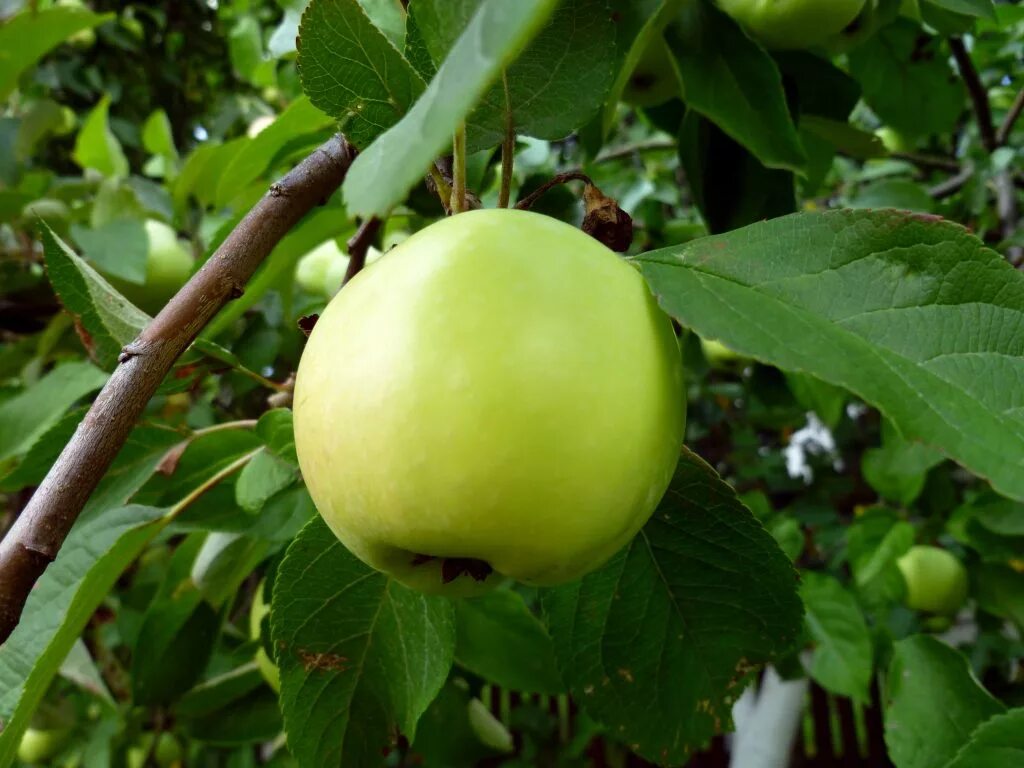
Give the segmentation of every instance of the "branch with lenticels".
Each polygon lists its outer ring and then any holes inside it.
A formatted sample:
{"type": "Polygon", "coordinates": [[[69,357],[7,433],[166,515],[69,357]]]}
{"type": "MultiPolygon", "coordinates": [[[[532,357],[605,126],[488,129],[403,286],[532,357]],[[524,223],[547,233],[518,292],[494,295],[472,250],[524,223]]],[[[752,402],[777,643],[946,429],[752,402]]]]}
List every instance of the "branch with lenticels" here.
{"type": "Polygon", "coordinates": [[[17,624],[32,587],[54,559],[85,504],[128,437],[131,429],[175,361],[224,305],[241,295],[249,279],[283,236],[308,212],[325,201],[341,184],[356,154],[342,135],[335,135],[274,185],[235,228],[215,253],[130,344],[123,349],[117,366],[76,431],[0,545],[0,643],[6,640],[17,624]]]}

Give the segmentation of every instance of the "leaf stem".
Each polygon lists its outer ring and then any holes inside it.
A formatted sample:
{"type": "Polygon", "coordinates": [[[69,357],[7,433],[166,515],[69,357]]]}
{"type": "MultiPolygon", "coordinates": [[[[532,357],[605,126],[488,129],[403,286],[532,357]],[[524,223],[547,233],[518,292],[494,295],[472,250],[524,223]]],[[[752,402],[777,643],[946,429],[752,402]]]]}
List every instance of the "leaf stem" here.
{"type": "Polygon", "coordinates": [[[257,454],[264,449],[260,447],[253,450],[237,459],[217,472],[197,487],[187,494],[168,511],[168,517],[175,517],[222,481],[243,467],[257,454]]]}

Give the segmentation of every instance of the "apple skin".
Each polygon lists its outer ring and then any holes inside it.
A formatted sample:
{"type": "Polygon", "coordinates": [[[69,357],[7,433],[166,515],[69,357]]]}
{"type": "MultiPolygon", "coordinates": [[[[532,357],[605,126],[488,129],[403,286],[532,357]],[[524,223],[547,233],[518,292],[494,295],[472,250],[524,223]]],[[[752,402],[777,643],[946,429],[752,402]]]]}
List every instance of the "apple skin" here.
{"type": "Polygon", "coordinates": [[[637,270],[575,227],[530,211],[474,210],[445,219],[419,231],[352,280],[328,306],[314,327],[298,367],[294,411],[296,445],[303,475],[320,514],[345,546],[365,563],[420,591],[451,596],[479,594],[508,577],[533,585],[563,584],[599,566],[630,540],[649,517],[667,487],[679,456],[685,418],[680,352],[674,333],[637,270]],[[468,558],[487,562],[494,571],[481,583],[465,572],[443,585],[441,558],[468,558]]]}
{"type": "Polygon", "coordinates": [[[39,729],[28,727],[22,736],[17,752],[19,761],[28,764],[43,764],[59,753],[67,743],[72,732],[72,728],[39,729]]]}
{"type": "Polygon", "coordinates": [[[647,45],[628,80],[622,94],[622,101],[637,107],[650,107],[659,105],[673,98],[680,97],[682,93],[682,85],[671,51],[663,37],[659,36],[647,45]]]}
{"type": "Polygon", "coordinates": [[[750,35],[770,49],[796,49],[820,46],[826,43],[856,19],[865,4],[865,0],[718,0],[719,7],[747,30],[750,35]]]}
{"type": "Polygon", "coordinates": [[[940,615],[951,615],[956,613],[966,600],[968,589],[968,579],[966,569],[956,557],[946,550],[930,546],[914,546],[898,560],[897,564],[905,579],[907,588],[905,603],[910,609],[940,615]]]}
{"type": "MultiPolygon", "coordinates": [[[[259,639],[261,635],[261,627],[264,617],[270,613],[270,605],[265,601],[264,594],[265,582],[261,581],[254,596],[250,612],[250,636],[254,639],[259,639]]],[[[280,694],[280,673],[278,667],[261,646],[256,653],[255,658],[259,670],[267,683],[276,693],[280,694]]]]}
{"type": "Polygon", "coordinates": [[[107,280],[123,295],[138,307],[151,314],[157,313],[190,277],[193,265],[193,258],[187,249],[182,245],[173,229],[165,223],[151,219],[145,221],[144,226],[148,244],[145,279],[142,285],[107,275],[107,280]]]}

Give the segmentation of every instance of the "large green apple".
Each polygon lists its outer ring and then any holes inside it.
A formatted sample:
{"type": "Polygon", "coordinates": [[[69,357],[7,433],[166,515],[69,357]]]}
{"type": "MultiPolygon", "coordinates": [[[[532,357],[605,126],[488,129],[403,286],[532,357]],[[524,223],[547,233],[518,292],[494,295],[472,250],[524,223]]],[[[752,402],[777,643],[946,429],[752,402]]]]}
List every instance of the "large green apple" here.
{"type": "Polygon", "coordinates": [[[955,556],[946,550],[935,547],[922,545],[913,547],[896,562],[904,577],[907,588],[905,602],[910,609],[942,615],[955,614],[966,600],[968,589],[968,580],[965,568],[955,556]]]}
{"type": "Polygon", "coordinates": [[[535,585],[559,584],[596,568],[630,540],[648,518],[667,487],[679,455],[685,417],[679,347],[671,327],[636,269],[574,227],[536,213],[503,209],[471,211],[442,220],[413,235],[348,284],[328,306],[312,331],[297,372],[294,412],[296,444],[302,471],[319,512],[341,541],[364,562],[421,591],[455,596],[482,592],[506,576],[535,585]]]}
{"type": "MultiPolygon", "coordinates": [[[[260,639],[263,619],[270,614],[270,606],[264,596],[265,582],[261,581],[254,596],[250,612],[250,636],[254,639],[260,639]]],[[[259,670],[268,684],[275,692],[280,693],[280,670],[261,645],[256,654],[255,659],[259,670]]]]}
{"type": "Polygon", "coordinates": [[[718,5],[752,35],[766,46],[774,49],[793,49],[813,47],[823,45],[854,21],[864,6],[866,0],[718,0],[718,5]]]}
{"type": "Polygon", "coordinates": [[[191,275],[194,260],[188,250],[182,245],[173,229],[165,223],[151,219],[144,223],[147,245],[145,280],[143,284],[134,283],[112,276],[106,277],[116,289],[137,306],[151,314],[158,312],[175,293],[181,288],[191,275]]]}
{"type": "Polygon", "coordinates": [[[626,103],[641,107],[655,106],[682,95],[682,83],[675,63],[672,59],[672,53],[663,37],[659,35],[647,45],[623,89],[622,100],[626,103]]]}

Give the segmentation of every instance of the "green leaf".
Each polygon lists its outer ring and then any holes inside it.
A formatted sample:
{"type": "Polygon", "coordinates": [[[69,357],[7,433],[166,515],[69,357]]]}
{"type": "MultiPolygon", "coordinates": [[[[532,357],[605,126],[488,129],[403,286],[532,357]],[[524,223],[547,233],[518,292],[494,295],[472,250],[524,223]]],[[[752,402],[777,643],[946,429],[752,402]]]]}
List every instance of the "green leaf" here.
{"type": "Polygon", "coordinates": [[[261,438],[272,453],[279,458],[297,467],[298,461],[295,447],[292,410],[285,408],[276,408],[268,411],[261,415],[256,427],[256,433],[261,438]]]}
{"type": "Polygon", "coordinates": [[[51,427],[59,421],[67,409],[82,398],[104,386],[107,376],[92,364],[84,361],[68,361],[60,364],[47,374],[17,395],[0,404],[0,460],[23,453],[51,427]]]}
{"type": "Polygon", "coordinates": [[[985,720],[1005,711],[1005,707],[988,693],[974,677],[964,656],[931,636],[915,635],[896,643],[888,675],[888,705],[885,711],[885,738],[890,757],[898,768],[932,768],[945,765],[968,740],[972,731],[985,720]]]}
{"type": "Polygon", "coordinates": [[[906,588],[905,581],[897,565],[898,559],[910,549],[915,539],[915,530],[911,524],[901,520],[890,510],[882,508],[870,508],[856,518],[847,530],[847,553],[858,592],[869,603],[892,603],[902,598],[906,588]]]}
{"type": "Polygon", "coordinates": [[[616,45],[615,79],[611,87],[602,117],[602,135],[608,135],[615,123],[618,104],[631,76],[646,50],[662,35],[662,31],[686,0],[611,0],[618,30],[616,45]]]}
{"type": "Polygon", "coordinates": [[[693,111],[688,111],[681,126],[679,138],[679,153],[695,203],[711,233],[726,232],[757,221],[794,212],[796,208],[794,175],[787,171],[767,168],[756,158],[712,122],[693,111]]]}
{"type": "Polygon", "coordinates": [[[945,768],[1005,768],[1016,765],[1024,765],[1024,708],[1018,707],[1000,715],[996,715],[983,723],[971,734],[970,739],[945,768]]]}
{"type": "Polygon", "coordinates": [[[155,600],[147,610],[135,644],[136,651],[132,656],[131,677],[133,701],[140,705],[166,704],[175,700],[198,680],[210,657],[220,625],[220,619],[216,611],[203,598],[203,594],[197,585],[187,580],[175,583],[175,589],[155,600]]]}
{"type": "Polygon", "coordinates": [[[48,227],[42,227],[42,237],[48,276],[65,309],[74,317],[79,328],[79,334],[90,356],[107,369],[113,367],[122,348],[138,335],[150,318],[121,295],[97,272],[75,253],[48,227]]]}
{"type": "Polygon", "coordinates": [[[312,104],[307,97],[301,96],[294,101],[267,127],[245,144],[233,155],[220,176],[215,197],[217,205],[226,205],[237,195],[238,191],[265,175],[271,169],[296,154],[306,155],[325,140],[333,131],[337,122],[312,104]]]}
{"type": "Polygon", "coordinates": [[[386,214],[426,172],[433,159],[448,147],[455,130],[504,68],[508,66],[553,12],[556,0],[521,0],[513,4],[500,0],[484,0],[468,25],[455,43],[429,86],[397,125],[391,128],[355,159],[343,184],[344,199],[351,215],[367,217],[386,214]]]}
{"type": "Polygon", "coordinates": [[[801,606],[796,593],[796,574],[790,562],[771,537],[708,465],[686,449],[670,488],[652,518],[632,542],[603,567],[572,584],[542,592],[542,600],[562,674],[578,702],[632,750],[659,763],[680,763],[729,724],[731,703],[739,696],[753,669],[787,651],[800,632],[801,606]]]}
{"type": "Polygon", "coordinates": [[[0,479],[0,491],[16,491],[26,487],[39,484],[64,447],[71,438],[88,409],[85,405],[69,412],[34,440],[15,469],[0,479]]]}
{"type": "Polygon", "coordinates": [[[412,741],[418,719],[441,688],[451,666],[455,640],[454,612],[448,599],[422,596],[379,574],[348,553],[319,516],[305,527],[289,548],[277,571],[271,613],[272,633],[282,680],[281,702],[290,749],[300,763],[320,766],[377,765],[383,748],[390,744],[397,728],[412,741]]]}
{"type": "MultiPolygon", "coordinates": [[[[604,102],[614,75],[616,30],[608,0],[563,0],[538,34],[507,69],[508,99],[501,83],[491,88],[467,118],[468,148],[470,152],[495,146],[502,142],[509,118],[517,134],[552,140],[562,139],[593,117],[604,102]]],[[[435,64],[440,64],[482,0],[420,0],[410,6],[416,25],[435,64]]]]}
{"type": "Polygon", "coordinates": [[[846,392],[841,388],[827,383],[816,377],[806,374],[794,372],[784,372],[787,384],[794,397],[801,406],[815,413],[825,425],[832,429],[838,425],[843,413],[843,407],[847,399],[846,392]]]}
{"type": "Polygon", "coordinates": [[[456,659],[459,665],[487,680],[508,689],[532,693],[555,694],[565,691],[555,659],[552,642],[541,622],[532,614],[519,594],[510,590],[500,590],[477,598],[461,600],[456,603],[457,632],[456,659]]]}
{"type": "Polygon", "coordinates": [[[300,45],[298,61],[304,91],[316,107],[342,120],[346,138],[359,148],[364,147],[397,122],[408,110],[424,89],[423,81],[390,40],[371,22],[362,6],[355,0],[313,0],[303,15],[300,27],[300,45]]]}
{"type": "Polygon", "coordinates": [[[802,172],[807,159],[788,109],[778,68],[770,56],[748,37],[732,20],[706,0],[696,0],[685,5],[678,18],[666,28],[665,35],[676,58],[684,86],[684,97],[688,107],[705,116],[755,156],[767,167],[802,172]]]}
{"type": "Polygon", "coordinates": [[[256,453],[241,471],[235,486],[236,501],[242,509],[253,514],[258,513],[267,500],[293,483],[296,478],[296,472],[294,468],[264,449],[256,453]]]}
{"type": "Polygon", "coordinates": [[[991,0],[919,0],[923,2],[952,12],[993,20],[997,20],[996,10],[991,0]]]}
{"type": "Polygon", "coordinates": [[[99,25],[113,18],[114,14],[95,14],[85,8],[55,7],[44,10],[26,10],[5,21],[0,27],[0,100],[6,100],[8,96],[17,86],[18,79],[23,72],[33,66],[49,51],[76,33],[99,25]]]}
{"type": "Polygon", "coordinates": [[[192,566],[191,578],[205,600],[217,610],[235,598],[243,582],[266,556],[270,549],[270,542],[237,533],[215,531],[206,536],[192,566]]]}
{"type": "Polygon", "coordinates": [[[1017,325],[1024,307],[1024,277],[962,227],[933,218],[882,211],[833,211],[789,216],[639,256],[636,260],[665,311],[703,337],[719,339],[738,353],[790,370],[803,371],[845,388],[882,410],[905,438],[933,446],[992,483],[1003,494],[1024,500],[1024,406],[1017,383],[1024,374],[1024,337],[1004,331],[1017,325]]]}
{"type": "Polygon", "coordinates": [[[0,648],[0,750],[0,765],[11,765],[22,735],[51,681],[89,619],[128,564],[137,557],[145,545],[166,523],[163,510],[150,507],[130,506],[109,510],[80,520],[65,542],[56,560],[49,566],[32,591],[17,628],[0,648]]]}
{"type": "Polygon", "coordinates": [[[905,506],[910,505],[920,494],[923,489],[928,471],[943,460],[941,453],[930,447],[904,440],[888,421],[884,421],[882,431],[882,447],[867,449],[862,455],[862,472],[866,481],[882,496],[905,506]]]}
{"type": "Polygon", "coordinates": [[[107,222],[94,229],[75,224],[71,228],[72,237],[78,243],[87,259],[106,274],[117,277],[137,285],[143,285],[146,279],[147,261],[150,245],[147,233],[143,222],[137,219],[118,218],[107,222]]]}
{"type": "Polygon", "coordinates": [[[106,94],[89,114],[84,121],[76,139],[73,155],[75,162],[84,169],[92,169],[107,177],[123,177],[128,175],[129,165],[119,142],[110,129],[108,119],[108,112],[111,98],[106,94]]]}
{"type": "Polygon", "coordinates": [[[997,564],[983,563],[973,572],[974,582],[972,591],[980,609],[1013,621],[1019,628],[1024,629],[1024,574],[1008,566],[997,564]]]}
{"type": "Polygon", "coordinates": [[[974,518],[980,524],[994,533],[1006,536],[1024,536],[1024,505],[991,494],[987,494],[971,502],[974,518]]]}
{"type": "Polygon", "coordinates": [[[809,669],[810,676],[827,690],[835,694],[848,697],[865,704],[869,702],[869,689],[873,671],[871,638],[862,612],[855,598],[834,578],[824,573],[803,572],[800,592],[806,611],[806,623],[815,646],[809,669]]]}
{"type": "Polygon", "coordinates": [[[849,53],[850,72],[862,86],[864,99],[884,122],[909,138],[918,137],[925,133],[942,134],[950,130],[962,112],[965,94],[962,80],[953,74],[940,38],[930,38],[922,35],[919,26],[901,18],[849,53]]]}
{"type": "Polygon", "coordinates": [[[908,178],[888,178],[874,181],[859,188],[849,199],[849,206],[856,208],[895,208],[922,213],[933,213],[936,207],[935,201],[922,185],[908,178]]]}
{"type": "Polygon", "coordinates": [[[142,128],[142,137],[143,147],[152,154],[176,160],[178,155],[174,142],[173,133],[169,118],[163,109],[156,109],[148,117],[142,128]]]}

